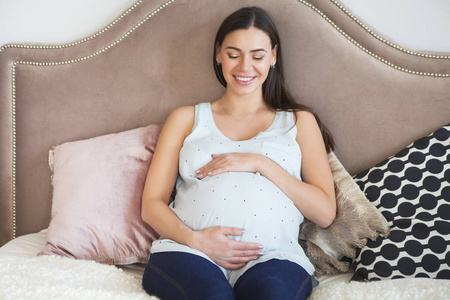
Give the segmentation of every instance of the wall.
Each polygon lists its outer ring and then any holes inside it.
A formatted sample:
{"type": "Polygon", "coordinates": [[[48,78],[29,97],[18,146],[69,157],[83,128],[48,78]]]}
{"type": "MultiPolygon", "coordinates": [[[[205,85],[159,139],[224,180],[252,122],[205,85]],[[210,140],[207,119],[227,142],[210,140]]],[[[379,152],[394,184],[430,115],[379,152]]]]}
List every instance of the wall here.
{"type": "Polygon", "coordinates": [[[62,44],[77,41],[89,36],[103,29],[134,4],[138,0],[0,0],[0,45],[11,43],[15,43],[62,44]]]}
{"type": "MultiPolygon", "coordinates": [[[[133,5],[137,0],[32,0],[0,0],[0,45],[11,43],[63,44],[73,42],[84,38],[104,28],[114,20],[124,11],[133,5]]],[[[344,5],[368,25],[389,40],[401,46],[414,50],[425,50],[450,52],[450,4],[450,0],[340,0],[344,5]]]]}

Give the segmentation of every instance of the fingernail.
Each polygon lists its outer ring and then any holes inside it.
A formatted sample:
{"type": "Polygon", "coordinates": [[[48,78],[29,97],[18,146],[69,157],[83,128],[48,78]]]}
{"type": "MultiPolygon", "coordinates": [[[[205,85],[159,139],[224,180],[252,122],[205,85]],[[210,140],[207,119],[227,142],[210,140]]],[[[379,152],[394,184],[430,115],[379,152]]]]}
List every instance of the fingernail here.
{"type": "Polygon", "coordinates": [[[264,254],[262,251],[258,253],[259,256],[263,256],[264,254]]]}
{"type": "Polygon", "coordinates": [[[196,170],[195,172],[196,174],[200,173],[200,170],[196,170]]]}
{"type": "Polygon", "coordinates": [[[247,231],[244,229],[240,229],[241,233],[245,234],[244,233],[247,231]]]}
{"type": "Polygon", "coordinates": [[[207,173],[207,175],[212,175],[212,172],[208,172],[210,173],[207,173]]]}
{"type": "Polygon", "coordinates": [[[261,244],[259,247],[259,249],[263,249],[264,248],[261,244]]]}

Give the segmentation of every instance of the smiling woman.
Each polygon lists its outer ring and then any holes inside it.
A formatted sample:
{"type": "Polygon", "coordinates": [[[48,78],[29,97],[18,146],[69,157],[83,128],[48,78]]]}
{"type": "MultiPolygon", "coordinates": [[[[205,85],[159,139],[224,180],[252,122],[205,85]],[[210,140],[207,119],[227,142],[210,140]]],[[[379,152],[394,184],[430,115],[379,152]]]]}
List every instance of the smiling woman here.
{"type": "Polygon", "coordinates": [[[163,237],[153,243],[149,260],[143,279],[143,287],[150,294],[169,299],[177,299],[184,295],[200,298],[220,294],[221,299],[249,299],[305,299],[311,291],[314,268],[297,241],[300,225],[305,217],[323,227],[328,227],[336,215],[336,204],[333,181],[327,157],[327,150],[334,148],[332,137],[318,119],[303,106],[296,103],[285,88],[280,39],[274,23],[267,12],[257,7],[246,7],[235,12],[225,19],[219,29],[214,42],[214,67],[218,80],[226,87],[225,94],[211,103],[201,103],[193,107],[179,107],[171,113],[163,128],[147,178],[143,197],[142,216],[163,237]],[[170,195],[175,181],[177,194],[170,204],[170,195]],[[177,285],[167,284],[167,277],[177,285]]]}
{"type": "MultiPolygon", "coordinates": [[[[276,62],[276,55],[277,45],[272,45],[269,36],[263,31],[254,27],[247,29],[235,30],[227,35],[222,44],[217,46],[217,53],[216,57],[217,63],[222,65],[222,73],[227,83],[227,88],[226,93],[231,96],[231,94],[250,95],[253,93],[262,93],[262,86],[268,75],[271,66],[274,66],[276,62]]],[[[257,96],[262,97],[262,95],[257,96]]]]}

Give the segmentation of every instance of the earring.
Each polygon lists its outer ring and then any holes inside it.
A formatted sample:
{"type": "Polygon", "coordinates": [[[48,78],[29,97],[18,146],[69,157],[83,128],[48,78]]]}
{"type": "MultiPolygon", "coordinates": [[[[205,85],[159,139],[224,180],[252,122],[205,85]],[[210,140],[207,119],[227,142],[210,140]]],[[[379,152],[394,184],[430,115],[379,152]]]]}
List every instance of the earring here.
{"type": "Polygon", "coordinates": [[[220,63],[217,59],[216,62],[217,66],[220,66],[220,63]]]}
{"type": "Polygon", "coordinates": [[[275,63],[270,67],[273,69],[275,69],[275,63]]]}

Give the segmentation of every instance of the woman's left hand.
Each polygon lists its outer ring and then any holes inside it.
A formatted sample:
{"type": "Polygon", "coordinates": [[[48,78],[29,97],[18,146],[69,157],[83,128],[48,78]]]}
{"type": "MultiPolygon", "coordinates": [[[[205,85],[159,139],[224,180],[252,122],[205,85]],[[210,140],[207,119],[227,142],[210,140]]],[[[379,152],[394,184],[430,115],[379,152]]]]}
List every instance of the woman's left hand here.
{"type": "Polygon", "coordinates": [[[226,154],[216,155],[212,155],[213,160],[201,168],[196,171],[196,176],[198,179],[202,179],[208,176],[212,176],[223,173],[228,172],[258,172],[259,166],[261,162],[264,157],[258,154],[240,153],[228,153],[226,154]]]}

